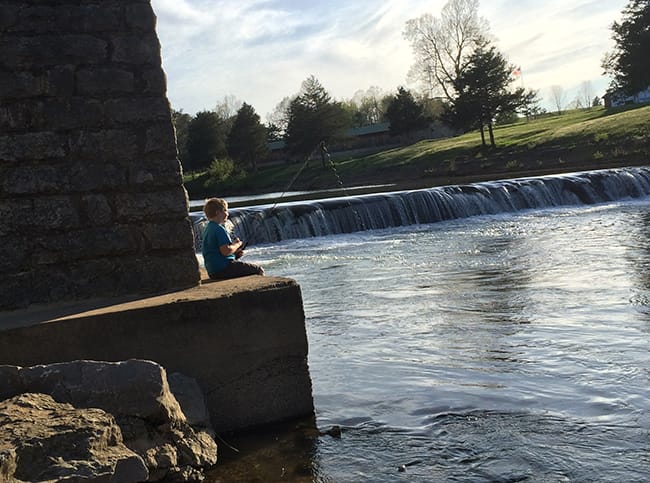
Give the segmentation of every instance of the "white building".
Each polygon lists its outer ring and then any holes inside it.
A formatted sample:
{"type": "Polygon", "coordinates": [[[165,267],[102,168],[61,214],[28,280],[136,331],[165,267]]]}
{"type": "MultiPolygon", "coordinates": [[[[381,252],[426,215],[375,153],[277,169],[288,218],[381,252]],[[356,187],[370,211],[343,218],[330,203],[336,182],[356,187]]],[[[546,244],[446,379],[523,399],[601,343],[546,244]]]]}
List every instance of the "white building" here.
{"type": "Polygon", "coordinates": [[[635,104],[650,103],[650,87],[631,96],[626,95],[619,91],[611,92],[607,92],[604,96],[605,106],[609,108],[629,104],[635,104]]]}

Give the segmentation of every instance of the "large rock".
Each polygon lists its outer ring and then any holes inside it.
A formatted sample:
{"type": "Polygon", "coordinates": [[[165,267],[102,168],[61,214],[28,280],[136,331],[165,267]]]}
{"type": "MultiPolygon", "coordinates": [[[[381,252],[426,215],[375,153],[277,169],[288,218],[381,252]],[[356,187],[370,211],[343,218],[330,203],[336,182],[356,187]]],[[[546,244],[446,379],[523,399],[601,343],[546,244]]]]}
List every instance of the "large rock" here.
{"type": "MultiPolygon", "coordinates": [[[[76,361],[24,368],[13,366],[0,366],[0,398],[4,399],[24,393],[48,393],[57,403],[67,403],[77,408],[98,408],[113,415],[120,429],[124,444],[141,457],[149,471],[149,482],[165,478],[199,480],[203,469],[212,466],[217,462],[217,445],[205,430],[210,431],[209,426],[195,429],[189,424],[178,402],[170,390],[165,369],[155,362],[139,360],[129,360],[121,362],[76,361]]],[[[189,378],[177,377],[184,382],[184,386],[192,389],[196,402],[184,394],[183,398],[192,412],[200,415],[206,411],[201,408],[204,397],[189,378]]],[[[9,453],[6,458],[9,463],[12,459],[9,453]]]]}
{"type": "Polygon", "coordinates": [[[115,363],[91,361],[77,361],[24,368],[19,372],[22,382],[28,391],[49,394],[57,401],[70,403],[77,407],[97,407],[117,416],[122,415],[136,416],[154,424],[160,424],[172,421],[185,421],[185,417],[178,402],[169,389],[165,368],[153,362],[141,360],[129,360],[115,363]]]}
{"type": "Polygon", "coordinates": [[[21,480],[26,481],[60,480],[75,478],[110,482],[117,481],[124,483],[146,481],[150,474],[142,458],[123,444],[121,432],[113,416],[100,409],[76,409],[71,404],[56,403],[50,395],[26,393],[0,402],[0,475],[3,481],[21,480]]]}

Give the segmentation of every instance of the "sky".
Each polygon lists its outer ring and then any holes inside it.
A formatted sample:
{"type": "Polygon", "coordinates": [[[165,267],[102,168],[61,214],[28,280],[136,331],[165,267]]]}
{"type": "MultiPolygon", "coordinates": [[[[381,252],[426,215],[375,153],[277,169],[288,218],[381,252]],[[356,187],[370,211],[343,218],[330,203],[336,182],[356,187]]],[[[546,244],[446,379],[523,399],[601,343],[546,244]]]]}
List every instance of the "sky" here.
{"type": "MultiPolygon", "coordinates": [[[[427,13],[439,17],[445,0],[150,0],[157,17],[157,31],[162,49],[163,67],[167,75],[168,97],[174,109],[193,115],[199,111],[212,109],[228,95],[253,106],[264,123],[283,98],[298,93],[303,81],[312,74],[335,100],[351,99],[357,91],[375,86],[392,95],[400,85],[410,89],[418,87],[408,82],[407,75],[413,60],[412,48],[403,35],[406,21],[427,13]]],[[[613,48],[610,25],[619,18],[627,0],[482,0],[477,12],[488,21],[494,44],[510,63],[521,67],[522,75],[516,83],[539,92],[543,107],[550,111],[556,110],[551,87],[561,85],[566,105],[583,92],[586,81],[594,95],[602,97],[610,80],[602,74],[601,61],[605,53],[613,48]]]]}

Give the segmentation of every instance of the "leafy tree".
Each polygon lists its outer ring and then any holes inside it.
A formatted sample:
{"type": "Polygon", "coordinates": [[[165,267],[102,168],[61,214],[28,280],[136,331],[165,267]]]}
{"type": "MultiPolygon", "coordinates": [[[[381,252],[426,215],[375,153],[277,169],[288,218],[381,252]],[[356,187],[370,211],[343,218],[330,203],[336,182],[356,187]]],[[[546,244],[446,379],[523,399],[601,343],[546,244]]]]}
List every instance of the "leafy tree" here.
{"type": "Polygon", "coordinates": [[[283,132],[280,127],[272,123],[266,126],[267,142],[272,142],[279,141],[283,139],[283,132]]]}
{"type": "Polygon", "coordinates": [[[393,97],[386,110],[386,117],[390,123],[390,135],[396,135],[405,134],[410,135],[412,132],[426,127],[429,121],[424,114],[424,108],[421,104],[417,103],[410,91],[403,87],[399,87],[397,94],[393,97]]]}
{"type": "Polygon", "coordinates": [[[434,97],[434,94],[440,93],[449,101],[453,100],[455,92],[455,81],[465,68],[469,56],[480,43],[482,38],[487,37],[489,32],[488,22],[478,15],[479,0],[449,0],[442,9],[440,19],[428,13],[407,22],[403,35],[411,44],[415,58],[415,61],[409,72],[409,78],[419,82],[425,87],[429,97],[434,97]]]}
{"type": "Polygon", "coordinates": [[[285,139],[290,152],[297,155],[304,156],[308,155],[323,141],[329,143],[341,137],[351,122],[343,106],[338,102],[334,102],[325,89],[313,75],[302,82],[301,90],[298,96],[291,100],[289,107],[289,115],[285,139]]]}
{"type": "Polygon", "coordinates": [[[268,155],[267,136],[266,129],[260,121],[260,117],[255,111],[253,107],[244,102],[235,117],[227,139],[227,147],[228,153],[235,161],[251,166],[253,172],[257,172],[257,160],[268,155]]]}
{"type": "Polygon", "coordinates": [[[208,167],[214,159],[226,156],[225,133],[225,127],[220,117],[214,111],[201,111],[196,114],[189,123],[188,127],[187,148],[189,168],[193,170],[204,169],[208,167]]]}
{"type": "Polygon", "coordinates": [[[423,106],[424,111],[424,115],[430,120],[440,119],[445,111],[447,103],[442,98],[438,97],[434,98],[430,98],[427,96],[420,96],[416,99],[419,104],[423,106]]]}
{"type": "Polygon", "coordinates": [[[474,52],[469,58],[466,68],[458,77],[455,84],[457,95],[452,104],[450,117],[455,118],[456,124],[468,128],[480,128],[482,143],[486,147],[484,128],[487,128],[491,146],[496,147],[493,129],[493,125],[499,117],[507,118],[509,114],[523,109],[536,100],[536,93],[532,91],[527,91],[523,88],[508,89],[513,80],[511,76],[513,68],[496,48],[485,41],[474,52]]]}
{"type": "Polygon", "coordinates": [[[213,160],[208,168],[208,178],[205,184],[208,187],[215,187],[230,177],[234,170],[234,163],[230,158],[224,157],[226,158],[218,158],[213,160]]]}
{"type": "Polygon", "coordinates": [[[606,73],[613,77],[610,87],[611,92],[620,89],[628,95],[632,95],[650,86],[650,0],[630,0],[626,7],[622,10],[623,17],[621,22],[614,22],[611,27],[613,39],[616,45],[613,51],[605,55],[602,65],[606,73]]]}
{"type": "MultiPolygon", "coordinates": [[[[188,128],[192,118],[189,114],[185,113],[181,110],[177,111],[172,109],[172,122],[175,128],[177,148],[179,159],[184,166],[189,162],[189,158],[187,148],[188,128]]],[[[188,168],[189,164],[187,164],[188,168]]]]}
{"type": "Polygon", "coordinates": [[[380,87],[372,86],[366,90],[358,90],[350,101],[354,113],[353,118],[356,126],[363,126],[376,124],[382,122],[385,117],[385,109],[387,105],[381,102],[385,95],[380,87]]]}

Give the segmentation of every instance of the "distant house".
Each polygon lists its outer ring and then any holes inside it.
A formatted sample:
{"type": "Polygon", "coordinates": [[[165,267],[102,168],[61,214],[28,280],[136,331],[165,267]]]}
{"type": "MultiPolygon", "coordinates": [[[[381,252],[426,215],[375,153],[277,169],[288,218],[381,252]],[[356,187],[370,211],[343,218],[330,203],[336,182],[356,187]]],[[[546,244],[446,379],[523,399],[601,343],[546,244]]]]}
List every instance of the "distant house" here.
{"type": "MultiPolygon", "coordinates": [[[[401,145],[403,141],[402,136],[390,135],[390,123],[385,122],[365,126],[350,128],[346,133],[345,138],[328,146],[330,154],[339,156],[368,154],[401,145]]],[[[414,142],[420,140],[447,137],[454,135],[453,131],[443,125],[433,122],[429,127],[413,133],[409,137],[409,142],[414,142]]],[[[268,165],[287,160],[288,155],[284,141],[274,141],[269,144],[270,156],[265,164],[268,165]]]]}
{"type": "Polygon", "coordinates": [[[650,103],[650,85],[648,88],[633,95],[627,95],[620,91],[608,91],[603,97],[606,108],[615,107],[630,104],[637,104],[650,103]]]}

